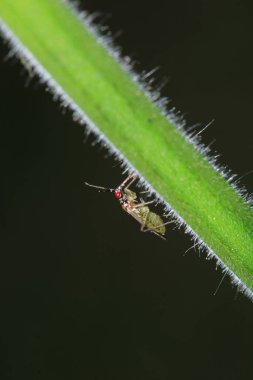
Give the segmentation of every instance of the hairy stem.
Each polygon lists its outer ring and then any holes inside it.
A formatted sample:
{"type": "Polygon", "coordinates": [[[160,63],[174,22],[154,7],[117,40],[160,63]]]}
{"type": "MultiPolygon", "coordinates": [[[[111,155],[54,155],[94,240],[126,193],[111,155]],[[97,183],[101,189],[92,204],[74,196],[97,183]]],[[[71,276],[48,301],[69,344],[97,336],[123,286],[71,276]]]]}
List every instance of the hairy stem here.
{"type": "Polygon", "coordinates": [[[96,37],[87,23],[83,22],[69,6],[60,0],[1,0],[0,5],[1,29],[4,36],[10,41],[15,52],[21,56],[29,69],[36,71],[51,90],[65,105],[70,107],[81,122],[85,122],[103,144],[130,168],[136,171],[150,188],[155,189],[157,197],[171,207],[179,223],[185,222],[186,229],[200,245],[206,247],[209,255],[214,255],[232,276],[233,281],[250,295],[253,288],[253,212],[249,205],[238,193],[196,145],[192,144],[187,136],[175,124],[170,115],[166,115],[159,105],[152,101],[152,96],[143,90],[133,74],[115,59],[115,52],[105,47],[101,40],[96,37]]]}

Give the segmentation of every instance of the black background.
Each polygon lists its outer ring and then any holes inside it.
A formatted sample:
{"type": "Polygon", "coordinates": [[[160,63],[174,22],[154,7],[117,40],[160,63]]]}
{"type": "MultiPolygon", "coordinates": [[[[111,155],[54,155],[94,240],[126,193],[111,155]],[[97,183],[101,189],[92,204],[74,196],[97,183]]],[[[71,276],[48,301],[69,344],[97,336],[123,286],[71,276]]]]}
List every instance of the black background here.
{"type": "MultiPolygon", "coordinates": [[[[70,113],[62,114],[59,106],[35,79],[27,86],[27,74],[17,59],[5,60],[9,49],[1,41],[0,102],[1,127],[0,150],[1,179],[0,326],[0,379],[102,379],[248,379],[252,372],[253,306],[250,300],[237,293],[226,277],[215,296],[213,295],[222,277],[221,269],[215,270],[215,263],[206,260],[193,250],[183,254],[193,243],[182,231],[169,229],[166,243],[151,234],[140,233],[138,224],[120,210],[119,206],[110,195],[94,192],[84,186],[84,180],[103,185],[116,186],[122,179],[121,172],[112,159],[105,159],[105,152],[84,142],[83,128],[75,124],[70,113]]],[[[222,154],[220,161],[241,177],[252,170],[253,133],[252,129],[253,79],[253,8],[250,0],[140,1],[86,0],[85,7],[90,11],[100,11],[115,36],[124,53],[132,56],[139,71],[161,66],[156,79],[169,78],[162,92],[171,99],[170,106],[182,110],[189,125],[200,122],[202,126],[214,119],[214,123],[204,132],[203,141],[207,144],[214,140],[213,150],[222,154]]],[[[242,180],[249,193],[253,191],[253,174],[248,174],[242,180]]]]}

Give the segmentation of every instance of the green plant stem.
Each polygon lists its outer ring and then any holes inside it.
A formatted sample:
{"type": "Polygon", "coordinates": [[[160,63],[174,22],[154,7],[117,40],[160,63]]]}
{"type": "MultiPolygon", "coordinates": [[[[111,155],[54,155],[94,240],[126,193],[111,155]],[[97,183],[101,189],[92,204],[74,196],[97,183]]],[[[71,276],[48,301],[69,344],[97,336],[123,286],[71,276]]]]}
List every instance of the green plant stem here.
{"type": "MultiPolygon", "coordinates": [[[[108,148],[120,152],[147,181],[163,200],[168,203],[192,231],[201,239],[208,248],[210,254],[215,254],[249,289],[253,291],[253,213],[250,207],[208,161],[168,119],[134,81],[131,77],[95,37],[87,26],[60,0],[0,0],[0,14],[3,29],[6,25],[34,58],[40,64],[54,81],[48,84],[54,88],[56,84],[60,86],[61,95],[67,99],[73,109],[77,106],[97,128],[96,133],[106,136],[106,141],[110,141],[108,148]]],[[[28,58],[24,50],[27,64],[31,63],[28,58]]]]}

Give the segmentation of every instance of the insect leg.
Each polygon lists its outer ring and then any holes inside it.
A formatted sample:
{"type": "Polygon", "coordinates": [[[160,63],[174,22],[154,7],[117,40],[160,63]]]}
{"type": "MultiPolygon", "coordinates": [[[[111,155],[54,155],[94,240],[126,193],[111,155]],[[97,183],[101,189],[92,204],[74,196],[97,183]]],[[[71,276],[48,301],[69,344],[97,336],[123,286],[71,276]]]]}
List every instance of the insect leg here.
{"type": "Polygon", "coordinates": [[[136,179],[138,177],[134,176],[133,178],[125,188],[126,189],[128,189],[133,183],[136,179]]]}
{"type": "Polygon", "coordinates": [[[136,179],[138,177],[134,174],[130,174],[119,186],[121,188],[125,188],[125,189],[129,188],[136,179]],[[126,183],[129,182],[128,184],[126,183]],[[130,183],[129,181],[130,179],[130,183]]]}
{"type": "MultiPolygon", "coordinates": [[[[148,231],[160,237],[161,239],[166,240],[166,238],[160,234],[153,230],[148,228],[145,229],[145,224],[142,224],[141,226],[141,230],[142,232],[146,232],[148,231]]],[[[145,220],[146,222],[147,218],[147,216],[145,220]]],[[[163,223],[162,226],[164,225],[163,223]]],[[[167,224],[166,222],[165,224],[167,224]]],[[[158,227],[160,227],[159,225],[158,227]]],[[[148,214],[147,215],[148,217],[148,214]]]]}
{"type": "Polygon", "coordinates": [[[131,174],[117,187],[122,188],[124,188],[125,187],[127,182],[132,178],[133,178],[133,174],[131,174]]]}
{"type": "MultiPolygon", "coordinates": [[[[170,221],[171,222],[168,222],[161,224],[157,226],[155,226],[155,228],[159,228],[169,224],[170,224],[174,223],[170,221]]],[[[152,232],[154,231],[148,228],[144,229],[145,227],[145,225],[142,229],[142,232],[152,231],[152,232]]]]}
{"type": "Polygon", "coordinates": [[[153,200],[152,201],[144,202],[137,204],[134,205],[133,208],[137,208],[145,206],[153,203],[157,201],[153,200]]]}

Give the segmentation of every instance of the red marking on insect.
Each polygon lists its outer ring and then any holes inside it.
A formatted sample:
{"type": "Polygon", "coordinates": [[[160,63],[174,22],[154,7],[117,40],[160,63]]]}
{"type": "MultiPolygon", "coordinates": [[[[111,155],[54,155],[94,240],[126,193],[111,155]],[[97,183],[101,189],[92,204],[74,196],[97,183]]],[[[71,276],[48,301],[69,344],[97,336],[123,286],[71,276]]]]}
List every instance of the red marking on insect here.
{"type": "Polygon", "coordinates": [[[118,199],[122,198],[122,192],[120,190],[116,190],[115,189],[114,194],[117,200],[118,199]]]}
{"type": "Polygon", "coordinates": [[[122,200],[124,201],[121,201],[121,205],[124,210],[128,212],[128,208],[132,208],[131,207],[130,203],[126,200],[122,200]]]}

